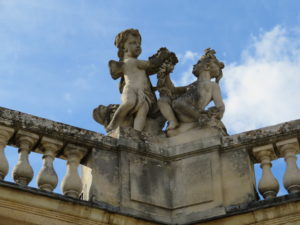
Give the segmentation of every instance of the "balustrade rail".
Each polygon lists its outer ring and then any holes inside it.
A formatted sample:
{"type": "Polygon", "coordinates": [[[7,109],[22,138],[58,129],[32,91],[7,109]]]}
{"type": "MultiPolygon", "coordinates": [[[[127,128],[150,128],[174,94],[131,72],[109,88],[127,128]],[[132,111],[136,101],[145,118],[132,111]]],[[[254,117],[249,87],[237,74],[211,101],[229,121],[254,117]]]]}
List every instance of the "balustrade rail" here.
{"type": "Polygon", "coordinates": [[[39,188],[44,191],[53,192],[58,183],[58,177],[53,164],[55,158],[66,160],[66,173],[61,182],[61,190],[63,194],[74,198],[78,198],[82,191],[82,182],[78,172],[78,168],[82,159],[88,155],[90,150],[94,147],[105,149],[109,148],[115,144],[113,139],[94,132],[59,123],[41,118],[0,107],[0,180],[5,180],[10,166],[5,154],[5,146],[18,147],[18,160],[12,171],[12,177],[16,184],[23,186],[27,186],[32,180],[35,172],[29,162],[29,153],[34,152],[43,155],[43,163],[42,167],[38,173],[36,182],[39,188]]]}
{"type": "MultiPolygon", "coordinates": [[[[12,173],[13,178],[16,184],[23,186],[27,186],[32,179],[34,174],[33,170],[28,159],[29,152],[35,152],[43,155],[43,165],[38,173],[37,180],[37,184],[39,188],[45,191],[52,192],[56,187],[58,183],[58,177],[53,164],[55,158],[66,160],[67,168],[66,173],[61,183],[61,189],[63,194],[74,198],[78,198],[82,191],[82,182],[78,172],[78,168],[80,164],[93,148],[102,149],[118,149],[118,140],[101,134],[63,124],[0,107],[0,180],[5,180],[9,169],[9,164],[4,152],[5,146],[10,146],[17,147],[19,156],[18,161],[14,167],[12,173]]],[[[243,145],[248,150],[254,163],[259,163],[262,169],[262,176],[258,185],[258,190],[264,199],[269,199],[277,196],[279,189],[278,181],[272,173],[271,169],[273,160],[280,158],[284,158],[286,163],[286,170],[283,179],[284,186],[288,193],[293,193],[300,192],[300,173],[296,161],[299,150],[299,146],[297,137],[300,136],[300,121],[292,121],[290,128],[278,135],[278,130],[282,129],[281,125],[271,129],[268,128],[261,132],[252,131],[252,133],[247,132],[227,137],[223,141],[221,148],[225,149],[236,148],[243,145]],[[257,137],[251,134],[258,133],[257,137]],[[259,134],[264,132],[265,136],[259,134]]]]}
{"type": "Polygon", "coordinates": [[[266,199],[275,198],[279,191],[279,182],[273,174],[271,169],[272,165],[272,161],[280,158],[284,158],[286,165],[285,174],[284,172],[283,181],[284,187],[288,193],[295,193],[300,192],[300,172],[297,166],[297,155],[299,152],[299,146],[297,137],[265,145],[254,147],[252,151],[254,157],[257,163],[259,163],[262,170],[262,176],[258,184],[258,190],[265,200],[266,199]]]}
{"type": "Polygon", "coordinates": [[[77,169],[82,158],[88,153],[88,149],[83,147],[72,144],[68,144],[62,149],[64,143],[62,141],[50,138],[44,136],[40,138],[38,134],[31,133],[23,130],[16,131],[12,128],[0,126],[0,179],[4,180],[8,172],[9,166],[7,158],[5,157],[4,150],[5,146],[9,143],[14,146],[18,147],[19,158],[17,163],[14,167],[12,173],[14,181],[21,186],[27,186],[33,178],[34,172],[29,162],[28,157],[29,153],[32,151],[43,154],[43,165],[37,176],[37,183],[39,188],[46,191],[52,192],[58,184],[58,177],[53,165],[53,161],[60,151],[61,158],[65,158],[67,162],[67,171],[65,176],[62,181],[61,188],[64,195],[76,198],[78,198],[82,191],[82,183],[77,169]]]}

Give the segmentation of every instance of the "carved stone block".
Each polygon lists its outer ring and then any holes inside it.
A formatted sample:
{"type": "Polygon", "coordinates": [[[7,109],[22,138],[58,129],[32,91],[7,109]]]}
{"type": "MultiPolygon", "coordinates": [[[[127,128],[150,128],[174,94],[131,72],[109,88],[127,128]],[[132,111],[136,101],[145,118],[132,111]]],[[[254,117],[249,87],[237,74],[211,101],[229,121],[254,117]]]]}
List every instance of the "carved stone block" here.
{"type": "Polygon", "coordinates": [[[169,165],[163,162],[159,163],[154,161],[148,160],[131,160],[130,163],[130,198],[133,200],[161,207],[168,208],[172,208],[172,203],[170,185],[170,175],[171,169],[169,165]]]}
{"type": "Polygon", "coordinates": [[[87,159],[86,165],[83,169],[83,199],[92,201],[117,212],[127,214],[146,219],[153,219],[157,222],[167,224],[192,222],[198,220],[226,214],[225,207],[244,203],[255,200],[254,180],[251,179],[253,171],[252,163],[245,149],[235,149],[225,150],[220,147],[218,139],[214,139],[214,141],[196,142],[180,146],[186,150],[178,151],[173,147],[175,153],[171,155],[167,152],[151,151],[152,148],[137,144],[132,146],[137,149],[123,147],[124,142],[119,142],[119,147],[115,149],[94,149],[87,159]],[[243,183],[243,189],[236,190],[237,183],[243,183]]]}
{"type": "Polygon", "coordinates": [[[176,170],[174,178],[174,189],[173,208],[178,208],[198,204],[202,204],[208,202],[213,201],[213,186],[212,167],[212,163],[210,158],[206,157],[202,158],[197,157],[195,158],[190,158],[183,161],[185,162],[176,162],[176,170]]]}

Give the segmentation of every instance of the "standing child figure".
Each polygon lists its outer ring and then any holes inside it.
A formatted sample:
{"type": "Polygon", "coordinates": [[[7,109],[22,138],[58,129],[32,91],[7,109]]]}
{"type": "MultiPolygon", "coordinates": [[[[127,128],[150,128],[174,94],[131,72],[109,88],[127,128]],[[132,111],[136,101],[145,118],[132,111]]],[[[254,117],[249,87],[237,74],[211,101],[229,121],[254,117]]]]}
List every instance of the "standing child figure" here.
{"type": "Polygon", "coordinates": [[[160,95],[160,99],[158,101],[158,105],[161,112],[164,117],[164,118],[168,120],[168,130],[174,129],[178,127],[179,123],[177,118],[172,107],[172,101],[177,98],[183,94],[187,91],[187,87],[186,86],[180,87],[175,87],[172,81],[171,80],[170,75],[173,71],[174,70],[174,66],[178,63],[178,60],[175,54],[171,52],[168,59],[167,58],[161,66],[157,74],[158,80],[156,89],[158,90],[160,95]]]}
{"type": "Polygon", "coordinates": [[[120,90],[121,94],[121,103],[119,107],[116,111],[112,119],[107,128],[108,131],[115,129],[122,124],[123,121],[127,119],[129,115],[134,115],[133,128],[139,131],[142,131],[145,125],[147,115],[152,104],[156,102],[155,96],[151,88],[152,87],[146,71],[152,67],[153,67],[153,62],[149,61],[145,61],[137,59],[141,52],[141,36],[138,30],[134,29],[128,29],[116,35],[115,44],[118,49],[118,56],[121,60],[119,62],[111,60],[109,63],[110,71],[112,78],[115,79],[121,78],[120,90]]]}

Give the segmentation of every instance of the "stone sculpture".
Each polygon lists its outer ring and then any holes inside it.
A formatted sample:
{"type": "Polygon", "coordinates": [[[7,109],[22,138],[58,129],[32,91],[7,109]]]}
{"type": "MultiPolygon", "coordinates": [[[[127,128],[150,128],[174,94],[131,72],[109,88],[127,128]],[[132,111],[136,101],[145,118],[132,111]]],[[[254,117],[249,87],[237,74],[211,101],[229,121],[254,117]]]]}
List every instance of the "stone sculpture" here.
{"type": "Polygon", "coordinates": [[[137,59],[141,52],[141,36],[138,30],[132,29],[128,29],[118,34],[115,40],[115,44],[118,49],[118,55],[120,59],[118,62],[113,60],[109,61],[109,65],[112,78],[115,79],[121,78],[120,93],[121,91],[121,103],[115,112],[110,122],[107,127],[108,131],[115,129],[127,118],[129,114],[134,115],[133,124],[133,128],[141,132],[145,128],[146,118],[150,109],[156,101],[155,94],[152,89],[151,83],[148,77],[147,71],[156,66],[165,56],[162,54],[148,61],[139,60],[137,59]]]}
{"type": "MultiPolygon", "coordinates": [[[[225,127],[221,121],[225,110],[225,106],[222,99],[220,88],[218,83],[222,76],[222,69],[224,68],[224,64],[217,59],[215,55],[216,52],[212,49],[205,49],[205,53],[193,68],[193,74],[197,77],[197,81],[187,86],[187,91],[182,95],[173,100],[172,107],[179,120],[184,128],[180,128],[184,131],[192,127],[198,126],[203,127],[217,127],[222,133],[227,134],[225,127]],[[212,100],[216,106],[205,109],[212,100]],[[216,81],[212,81],[213,77],[216,81]]],[[[170,131],[168,135],[174,136],[178,132],[170,131]]]]}
{"type": "Polygon", "coordinates": [[[118,127],[132,129],[146,133],[151,136],[168,137],[177,136],[190,130],[201,130],[202,133],[211,133],[210,128],[214,129],[213,135],[217,133],[223,135],[227,134],[226,129],[221,120],[225,110],[225,106],[222,99],[219,84],[224,66],[215,56],[216,52],[212,49],[205,49],[205,53],[194,66],[193,73],[198,79],[191,84],[183,87],[175,87],[170,77],[170,75],[178,61],[175,53],[171,52],[166,48],[159,49],[157,53],[145,60],[139,60],[138,57],[141,53],[141,36],[138,30],[132,29],[128,29],[121,32],[116,36],[115,45],[118,49],[118,53],[119,61],[110,60],[109,63],[110,72],[113,79],[120,79],[121,104],[112,104],[108,106],[101,105],[94,109],[93,116],[96,121],[105,126],[108,133],[112,134],[118,127]],[[150,82],[149,75],[157,74],[157,84],[154,88],[150,82]],[[216,106],[205,109],[212,100],[216,106]],[[156,99],[155,91],[159,91],[160,99],[156,99]],[[168,125],[165,131],[162,130],[166,121],[168,121],[168,125]]]}
{"type": "MultiPolygon", "coordinates": [[[[164,62],[159,69],[158,73],[157,74],[157,85],[156,89],[157,89],[160,95],[160,97],[158,101],[158,105],[160,110],[162,114],[168,121],[169,122],[168,127],[169,130],[177,128],[179,124],[178,120],[172,107],[172,101],[177,98],[183,94],[187,91],[187,87],[175,87],[173,83],[170,78],[170,73],[172,73],[175,65],[177,64],[178,60],[175,54],[174,53],[170,53],[169,57],[164,62]]],[[[158,51],[167,50],[162,48],[158,51]]]]}

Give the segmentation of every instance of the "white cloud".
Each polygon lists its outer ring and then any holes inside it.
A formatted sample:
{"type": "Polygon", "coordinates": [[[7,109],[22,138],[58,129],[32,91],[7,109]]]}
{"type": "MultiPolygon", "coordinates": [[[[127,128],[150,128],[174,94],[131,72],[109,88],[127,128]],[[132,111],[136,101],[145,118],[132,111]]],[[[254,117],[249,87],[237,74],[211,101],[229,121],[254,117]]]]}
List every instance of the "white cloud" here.
{"type": "Polygon", "coordinates": [[[193,65],[197,62],[200,57],[199,53],[194,52],[190,50],[189,50],[182,54],[178,54],[179,62],[180,63],[176,66],[183,69],[183,72],[180,73],[180,78],[176,79],[173,81],[176,86],[180,86],[187,85],[195,81],[196,79],[196,78],[192,73],[193,65]]]}
{"type": "Polygon", "coordinates": [[[179,61],[183,64],[184,64],[188,61],[192,61],[193,62],[199,58],[199,54],[195,52],[193,52],[189,50],[185,52],[181,60],[179,61]]]}
{"type": "MultiPolygon", "coordinates": [[[[195,81],[196,79],[196,77],[192,74],[193,66],[194,65],[189,65],[189,66],[186,71],[183,72],[180,77],[181,77],[178,83],[178,85],[182,86],[183,85],[187,85],[195,81]]],[[[174,83],[177,84],[177,82],[174,83]]]]}
{"type": "Polygon", "coordinates": [[[232,63],[226,66],[224,70],[223,87],[222,91],[227,95],[225,100],[226,110],[224,119],[224,123],[230,131],[235,133],[292,120],[300,118],[300,105],[298,102],[300,98],[300,93],[299,89],[300,85],[300,34],[279,26],[277,26],[269,31],[261,33],[260,37],[254,37],[251,46],[243,51],[242,57],[243,59],[241,63],[232,63]]]}

